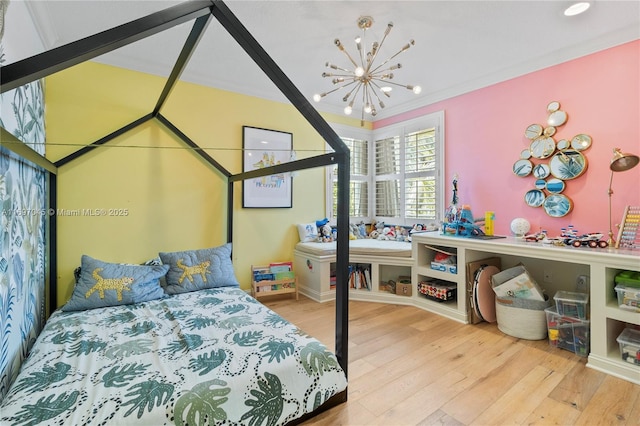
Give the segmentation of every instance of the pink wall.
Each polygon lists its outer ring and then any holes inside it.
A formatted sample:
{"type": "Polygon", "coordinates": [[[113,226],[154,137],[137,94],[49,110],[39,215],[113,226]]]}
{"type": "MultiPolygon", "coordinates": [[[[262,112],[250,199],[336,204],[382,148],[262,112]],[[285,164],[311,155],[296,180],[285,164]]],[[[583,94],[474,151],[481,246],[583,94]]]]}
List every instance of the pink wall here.
{"type": "MultiPolygon", "coordinates": [[[[608,188],[610,175],[609,164],[614,146],[640,156],[640,40],[622,45],[465,94],[397,116],[376,122],[375,128],[380,128],[397,122],[440,110],[445,110],[446,132],[446,204],[451,201],[451,180],[455,172],[459,175],[458,192],[460,203],[470,205],[475,217],[483,217],[486,210],[494,210],[496,216],[495,233],[510,235],[509,225],[513,218],[524,217],[530,221],[533,230],[546,229],[552,237],[563,227],[572,224],[580,233],[608,231],[608,188]],[[534,188],[534,178],[530,176],[524,178],[515,176],[512,171],[513,164],[530,142],[523,133],[530,124],[538,123],[546,127],[546,105],[557,100],[569,117],[567,123],[558,127],[554,140],[570,139],[577,134],[584,133],[592,137],[592,146],[584,152],[588,162],[588,169],[582,176],[566,182],[564,193],[574,202],[573,210],[563,218],[550,218],[541,207],[533,208],[524,204],[524,193],[534,188]]],[[[626,204],[640,206],[640,165],[631,170],[615,173],[613,180],[614,189],[612,215],[614,225],[620,222],[626,204]]],[[[531,159],[536,163],[549,161],[531,159]]]]}

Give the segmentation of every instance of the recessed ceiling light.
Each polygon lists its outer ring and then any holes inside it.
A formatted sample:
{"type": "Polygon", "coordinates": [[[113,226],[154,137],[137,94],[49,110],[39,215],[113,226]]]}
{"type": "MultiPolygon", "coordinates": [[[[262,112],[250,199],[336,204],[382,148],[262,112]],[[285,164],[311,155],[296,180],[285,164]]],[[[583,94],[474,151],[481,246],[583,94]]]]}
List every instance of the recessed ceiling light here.
{"type": "Polygon", "coordinates": [[[566,16],[574,16],[582,13],[586,11],[590,6],[590,2],[577,2],[568,7],[564,12],[565,17],[566,16]]]}

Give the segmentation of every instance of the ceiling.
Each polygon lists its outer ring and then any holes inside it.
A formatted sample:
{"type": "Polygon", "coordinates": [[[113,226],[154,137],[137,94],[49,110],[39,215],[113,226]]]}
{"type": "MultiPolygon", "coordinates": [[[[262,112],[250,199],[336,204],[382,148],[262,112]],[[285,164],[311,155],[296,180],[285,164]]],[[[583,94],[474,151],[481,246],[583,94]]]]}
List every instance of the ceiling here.
{"type": "MultiPolygon", "coordinates": [[[[344,92],[331,94],[317,104],[312,101],[313,94],[332,90],[332,83],[321,75],[328,61],[344,67],[350,66],[346,56],[334,46],[334,39],[339,37],[350,55],[356,55],[354,39],[360,32],[355,22],[360,15],[371,15],[376,21],[367,34],[367,43],[381,39],[388,22],[392,21],[394,26],[378,56],[381,62],[394,54],[412,38],[416,44],[393,61],[402,63],[402,68],[394,72],[396,83],[420,85],[423,93],[416,95],[408,90],[395,87],[385,109],[379,111],[377,118],[383,118],[640,38],[640,0],[613,1],[599,0],[584,14],[569,18],[562,13],[569,1],[254,1],[231,0],[225,3],[306,97],[321,111],[342,113],[344,92]]],[[[46,49],[65,44],[174,5],[181,1],[56,1],[31,1],[28,7],[46,49]]],[[[214,18],[182,75],[182,80],[279,101],[286,100],[214,18]]],[[[97,58],[101,62],[167,77],[193,23],[187,23],[97,58]]]]}

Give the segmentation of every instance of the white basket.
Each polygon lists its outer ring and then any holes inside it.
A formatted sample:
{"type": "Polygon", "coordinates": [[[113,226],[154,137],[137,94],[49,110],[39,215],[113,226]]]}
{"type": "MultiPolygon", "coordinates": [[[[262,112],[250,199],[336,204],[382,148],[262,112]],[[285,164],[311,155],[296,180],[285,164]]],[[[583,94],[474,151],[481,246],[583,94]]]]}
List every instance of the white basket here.
{"type": "Polygon", "coordinates": [[[517,298],[502,297],[496,299],[496,317],[499,330],[506,334],[519,338],[529,340],[541,340],[547,338],[547,330],[546,315],[544,309],[551,305],[549,300],[541,301],[517,298]]]}

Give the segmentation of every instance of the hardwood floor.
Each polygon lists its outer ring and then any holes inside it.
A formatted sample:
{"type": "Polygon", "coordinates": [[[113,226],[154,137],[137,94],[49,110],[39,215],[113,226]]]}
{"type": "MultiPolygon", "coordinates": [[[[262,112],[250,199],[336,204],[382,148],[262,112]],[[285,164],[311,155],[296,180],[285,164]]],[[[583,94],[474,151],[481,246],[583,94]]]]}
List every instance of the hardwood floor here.
{"type": "MultiPolygon", "coordinates": [[[[304,423],[308,425],[503,425],[527,424],[590,425],[594,424],[621,425],[640,425],[640,386],[585,367],[586,360],[568,351],[551,347],[547,340],[535,341],[520,340],[504,334],[493,324],[464,325],[414,307],[350,301],[348,388],[348,401],[304,423]]],[[[269,297],[262,300],[269,307],[330,347],[334,348],[335,303],[319,304],[301,295],[299,301],[285,296],[269,297]]]]}

